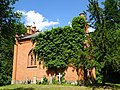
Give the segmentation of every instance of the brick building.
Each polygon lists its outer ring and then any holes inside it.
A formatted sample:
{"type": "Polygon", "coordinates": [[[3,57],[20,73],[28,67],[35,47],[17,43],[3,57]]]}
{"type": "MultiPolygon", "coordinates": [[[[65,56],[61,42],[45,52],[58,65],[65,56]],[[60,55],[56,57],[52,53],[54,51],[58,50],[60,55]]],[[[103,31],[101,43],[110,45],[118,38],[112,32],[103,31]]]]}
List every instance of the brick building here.
{"type": "MultiPolygon", "coordinates": [[[[43,62],[39,62],[37,59],[35,54],[33,54],[32,49],[33,48],[35,47],[35,44],[32,43],[31,38],[32,38],[38,35],[38,34],[42,32],[39,32],[37,31],[35,25],[34,27],[28,26],[27,27],[27,33],[26,35],[22,35],[20,36],[16,35],[15,42],[16,40],[14,47],[14,56],[13,65],[12,80],[12,84],[19,83],[23,83],[27,80],[29,80],[34,81],[32,80],[36,77],[37,80],[41,80],[45,75],[50,81],[50,76],[54,77],[55,75],[53,71],[51,70],[47,70],[46,67],[43,66],[43,62]]],[[[64,75],[65,80],[70,81],[77,81],[78,79],[78,77],[75,67],[71,65],[68,65],[68,66],[65,71],[65,77],[64,75]]],[[[84,80],[84,74],[83,76],[84,72],[83,69],[79,69],[79,73],[80,77],[79,75],[80,80],[84,80]]],[[[92,72],[93,77],[95,78],[95,69],[93,69],[92,72]]],[[[88,29],[89,28],[85,27],[86,33],[88,33],[88,29]]]]}

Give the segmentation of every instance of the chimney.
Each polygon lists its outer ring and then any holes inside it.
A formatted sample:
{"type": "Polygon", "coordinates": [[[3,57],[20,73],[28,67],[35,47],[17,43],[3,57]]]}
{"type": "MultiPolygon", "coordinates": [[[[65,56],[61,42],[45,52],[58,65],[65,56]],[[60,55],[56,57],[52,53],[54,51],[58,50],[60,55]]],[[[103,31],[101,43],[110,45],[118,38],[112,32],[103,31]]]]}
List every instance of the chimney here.
{"type": "Polygon", "coordinates": [[[31,26],[27,26],[27,34],[32,34],[33,32],[31,28],[31,26]]]}
{"type": "Polygon", "coordinates": [[[36,30],[36,26],[33,26],[32,28],[33,32],[34,32],[38,31],[36,30]]]}
{"type": "Polygon", "coordinates": [[[31,26],[27,26],[27,33],[28,35],[31,29],[31,26]]]}
{"type": "Polygon", "coordinates": [[[33,22],[33,27],[32,28],[34,34],[37,30],[36,29],[35,22],[33,22]]]}
{"type": "MultiPolygon", "coordinates": [[[[85,27],[86,36],[90,35],[88,33],[88,26],[86,22],[84,29],[85,27]]],[[[84,13],[80,13],[79,16],[83,17],[84,19],[85,21],[86,19],[86,17],[84,13]]]]}
{"type": "Polygon", "coordinates": [[[79,16],[82,16],[86,21],[86,17],[84,13],[80,13],[79,16]]]}

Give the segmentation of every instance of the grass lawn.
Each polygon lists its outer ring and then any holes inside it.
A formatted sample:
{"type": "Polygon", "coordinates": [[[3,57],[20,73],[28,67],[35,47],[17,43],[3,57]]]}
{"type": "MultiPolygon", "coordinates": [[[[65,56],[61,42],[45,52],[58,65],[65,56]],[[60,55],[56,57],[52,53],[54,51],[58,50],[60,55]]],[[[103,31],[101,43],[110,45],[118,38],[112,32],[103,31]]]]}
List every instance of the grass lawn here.
{"type": "Polygon", "coordinates": [[[115,85],[117,86],[113,85],[113,87],[106,87],[102,86],[104,87],[96,86],[91,86],[87,87],[83,86],[78,86],[64,85],[42,85],[28,84],[19,84],[15,85],[9,85],[0,87],[0,90],[120,90],[120,85],[115,85]]]}

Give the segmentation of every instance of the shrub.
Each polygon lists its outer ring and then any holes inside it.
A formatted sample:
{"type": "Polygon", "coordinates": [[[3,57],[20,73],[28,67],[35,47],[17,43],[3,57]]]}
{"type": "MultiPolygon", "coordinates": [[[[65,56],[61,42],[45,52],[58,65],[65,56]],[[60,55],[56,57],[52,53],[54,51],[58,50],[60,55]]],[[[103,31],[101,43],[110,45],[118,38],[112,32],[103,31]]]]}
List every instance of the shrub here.
{"type": "Polygon", "coordinates": [[[40,83],[44,85],[48,84],[48,80],[45,75],[43,78],[43,81],[40,83]]]}
{"type": "Polygon", "coordinates": [[[55,79],[55,76],[52,80],[53,85],[54,84],[58,84],[58,80],[55,79]]]}

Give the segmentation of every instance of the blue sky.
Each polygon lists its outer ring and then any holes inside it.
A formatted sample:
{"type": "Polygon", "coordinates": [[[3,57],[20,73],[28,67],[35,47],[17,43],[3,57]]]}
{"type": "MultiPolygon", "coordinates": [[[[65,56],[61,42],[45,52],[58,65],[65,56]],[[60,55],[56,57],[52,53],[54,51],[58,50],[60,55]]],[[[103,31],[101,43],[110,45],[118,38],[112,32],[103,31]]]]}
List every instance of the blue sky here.
{"type": "MultiPolygon", "coordinates": [[[[26,25],[33,25],[33,22],[35,22],[35,24],[37,27],[37,29],[41,30],[50,29],[52,27],[58,27],[58,26],[62,27],[66,25],[69,25],[73,18],[74,17],[79,15],[79,14],[87,9],[88,1],[89,0],[18,0],[20,1],[16,2],[15,7],[15,11],[18,11],[23,13],[22,23],[23,21],[25,24],[26,25]]],[[[104,0],[100,0],[98,1],[102,1],[104,0]]]]}

